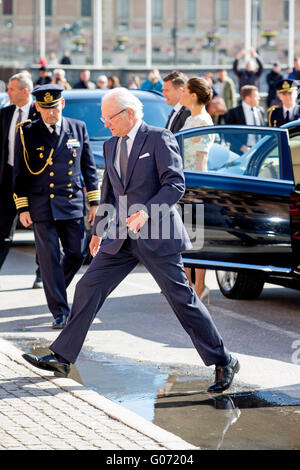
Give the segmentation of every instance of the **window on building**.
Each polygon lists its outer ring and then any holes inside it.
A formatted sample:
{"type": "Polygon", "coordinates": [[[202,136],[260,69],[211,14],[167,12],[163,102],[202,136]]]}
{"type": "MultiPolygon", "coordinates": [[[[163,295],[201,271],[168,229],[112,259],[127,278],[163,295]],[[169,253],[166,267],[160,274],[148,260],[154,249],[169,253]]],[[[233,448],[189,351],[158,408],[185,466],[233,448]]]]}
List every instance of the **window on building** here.
{"type": "Polygon", "coordinates": [[[81,0],[81,16],[86,17],[91,17],[92,15],[92,7],[91,0],[81,0]]]}
{"type": "Polygon", "coordinates": [[[283,20],[284,22],[288,22],[289,20],[289,0],[284,0],[283,3],[283,20]]]}
{"type": "Polygon", "coordinates": [[[153,19],[163,19],[163,0],[152,0],[152,15],[153,19]]]}
{"type": "Polygon", "coordinates": [[[218,0],[217,5],[217,20],[220,22],[225,22],[229,21],[229,0],[218,0]]]}
{"type": "Polygon", "coordinates": [[[117,9],[117,13],[119,18],[129,18],[129,0],[118,0],[117,9]]]}
{"type": "Polygon", "coordinates": [[[53,13],[52,8],[53,7],[52,0],[45,0],[45,15],[48,16],[52,16],[53,13]]]}
{"type": "Polygon", "coordinates": [[[2,11],[3,15],[12,15],[13,13],[13,1],[11,0],[2,0],[2,11]]]}
{"type": "Polygon", "coordinates": [[[186,12],[185,11],[186,20],[190,20],[194,21],[196,18],[196,0],[186,0],[185,4],[186,12]]]}

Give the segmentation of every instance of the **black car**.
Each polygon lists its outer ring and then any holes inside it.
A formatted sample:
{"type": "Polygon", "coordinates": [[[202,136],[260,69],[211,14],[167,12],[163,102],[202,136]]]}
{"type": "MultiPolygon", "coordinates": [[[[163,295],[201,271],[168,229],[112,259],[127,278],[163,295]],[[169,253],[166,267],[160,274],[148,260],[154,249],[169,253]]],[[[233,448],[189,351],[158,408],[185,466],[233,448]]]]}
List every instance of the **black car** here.
{"type": "Polygon", "coordinates": [[[300,290],[300,121],[296,121],[283,128],[267,128],[244,126],[218,126],[193,129],[179,132],[177,136],[185,166],[186,191],[184,197],[180,202],[180,208],[193,243],[193,249],[183,254],[185,266],[215,269],[220,289],[226,297],[238,299],[247,298],[256,298],[261,292],[265,282],[293,288],[300,290]],[[207,171],[198,171],[188,167],[191,155],[198,153],[199,149],[205,149],[207,161],[207,171]]]}

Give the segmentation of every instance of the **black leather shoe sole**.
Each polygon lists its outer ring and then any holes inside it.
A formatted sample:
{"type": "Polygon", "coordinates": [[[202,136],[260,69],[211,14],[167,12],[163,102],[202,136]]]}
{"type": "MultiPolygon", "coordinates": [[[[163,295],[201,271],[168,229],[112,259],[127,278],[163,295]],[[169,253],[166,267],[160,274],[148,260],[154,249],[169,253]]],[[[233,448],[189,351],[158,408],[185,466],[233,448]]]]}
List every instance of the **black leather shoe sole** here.
{"type": "Polygon", "coordinates": [[[70,365],[62,362],[58,361],[55,356],[51,354],[46,356],[39,357],[26,353],[21,356],[32,365],[40,369],[50,371],[61,374],[63,376],[68,376],[70,369],[70,365]]]}

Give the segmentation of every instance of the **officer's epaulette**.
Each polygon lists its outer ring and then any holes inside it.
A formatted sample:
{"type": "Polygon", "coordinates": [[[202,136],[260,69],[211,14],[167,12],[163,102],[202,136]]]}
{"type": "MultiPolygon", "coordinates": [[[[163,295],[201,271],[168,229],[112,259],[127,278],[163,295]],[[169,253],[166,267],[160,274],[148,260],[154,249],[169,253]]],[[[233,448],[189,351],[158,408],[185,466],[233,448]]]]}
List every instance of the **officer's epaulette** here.
{"type": "Polygon", "coordinates": [[[30,119],[26,119],[28,120],[25,120],[21,122],[16,125],[16,130],[24,125],[32,122],[32,120],[30,119]]]}
{"type": "Polygon", "coordinates": [[[279,108],[279,105],[274,105],[270,107],[269,107],[267,111],[267,113],[268,113],[272,111],[277,108],[279,108]]]}

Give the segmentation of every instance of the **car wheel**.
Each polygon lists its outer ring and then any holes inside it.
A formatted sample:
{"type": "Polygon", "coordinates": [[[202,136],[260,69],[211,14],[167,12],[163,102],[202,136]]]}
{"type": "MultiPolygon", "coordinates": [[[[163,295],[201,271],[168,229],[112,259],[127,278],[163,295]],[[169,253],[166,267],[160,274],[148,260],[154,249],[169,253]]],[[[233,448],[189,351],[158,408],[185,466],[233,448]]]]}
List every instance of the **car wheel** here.
{"type": "Polygon", "coordinates": [[[257,298],[261,294],[264,284],[264,279],[256,277],[258,275],[249,274],[227,271],[220,271],[216,271],[216,276],[219,287],[223,295],[228,298],[233,299],[248,299],[248,300],[257,298]]]}

